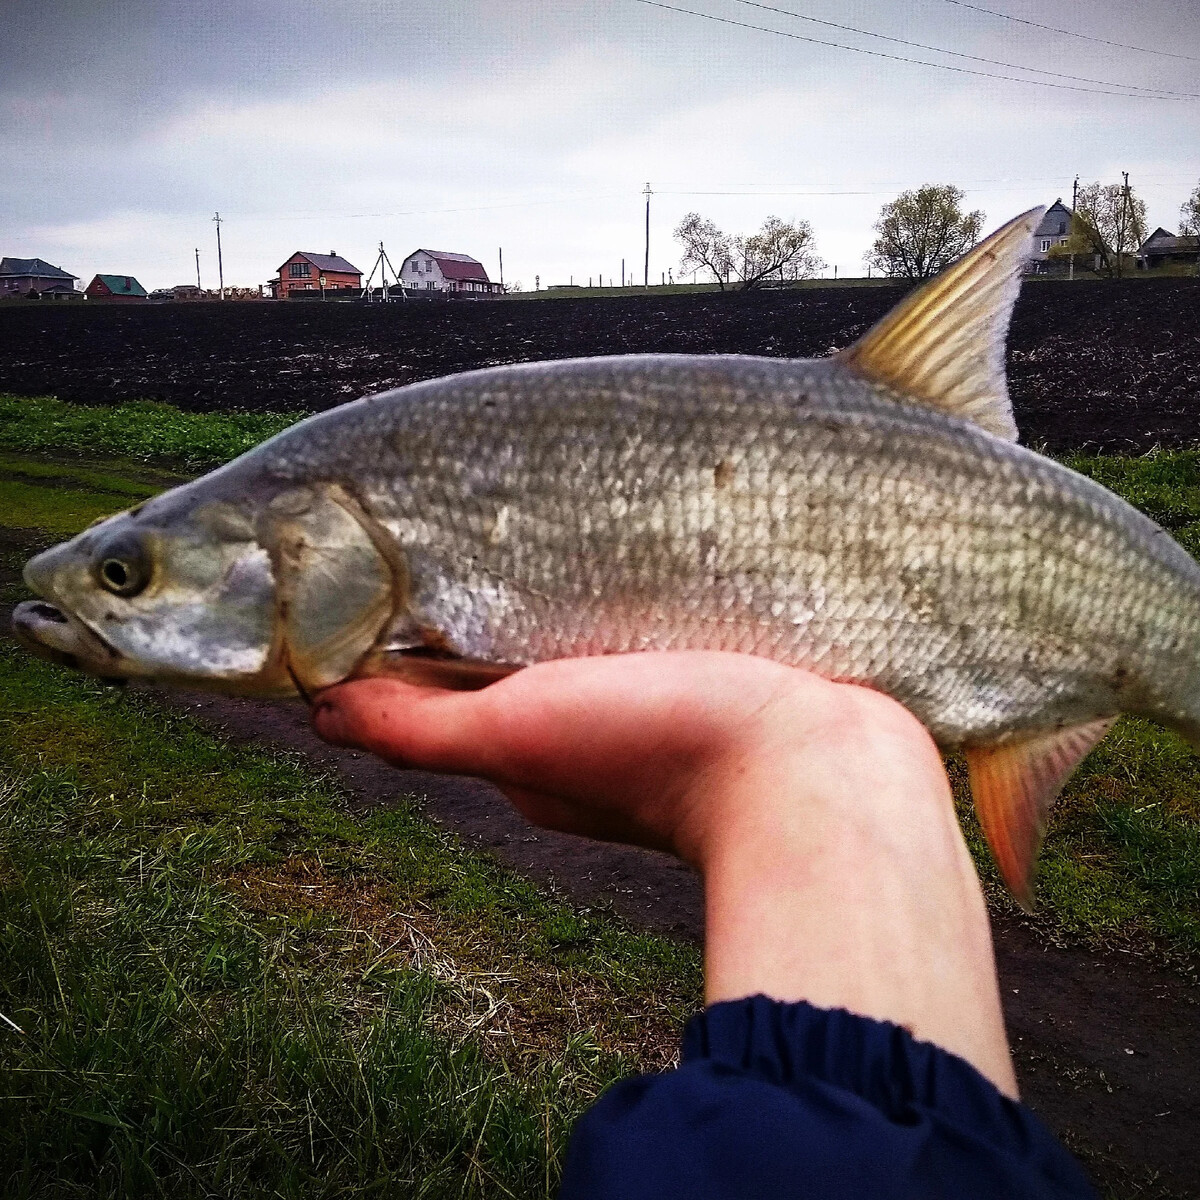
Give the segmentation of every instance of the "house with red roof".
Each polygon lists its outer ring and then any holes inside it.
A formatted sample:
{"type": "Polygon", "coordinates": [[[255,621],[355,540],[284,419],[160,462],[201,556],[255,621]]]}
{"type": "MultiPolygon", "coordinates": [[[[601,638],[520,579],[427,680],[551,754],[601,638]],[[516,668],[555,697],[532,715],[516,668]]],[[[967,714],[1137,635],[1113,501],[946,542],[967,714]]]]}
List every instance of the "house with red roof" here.
{"type": "Polygon", "coordinates": [[[447,294],[479,297],[503,293],[502,285],[490,281],[482,264],[467,254],[419,249],[405,259],[400,269],[400,282],[407,289],[442,292],[447,294]]]}
{"type": "Polygon", "coordinates": [[[279,267],[279,276],[269,282],[273,295],[279,299],[286,299],[294,292],[344,292],[361,288],[362,273],[352,264],[332,251],[328,254],[297,251],[279,267]]]}

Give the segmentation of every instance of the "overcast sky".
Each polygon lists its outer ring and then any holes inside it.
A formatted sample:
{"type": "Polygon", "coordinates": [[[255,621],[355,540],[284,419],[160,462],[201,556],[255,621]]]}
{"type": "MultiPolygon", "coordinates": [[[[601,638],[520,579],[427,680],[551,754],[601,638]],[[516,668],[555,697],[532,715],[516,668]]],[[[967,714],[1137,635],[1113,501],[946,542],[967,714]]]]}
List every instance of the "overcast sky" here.
{"type": "Polygon", "coordinates": [[[195,280],[193,248],[200,247],[204,286],[217,283],[213,212],[221,210],[226,283],[264,283],[294,250],[337,251],[367,272],[382,239],[396,265],[416,247],[472,253],[496,279],[503,246],[505,282],[543,285],[642,270],[645,183],[651,184],[651,275],[679,266],[671,230],[688,210],[699,210],[732,232],[751,231],[770,214],[812,222],[820,255],[841,274],[859,274],[879,207],[902,190],[928,181],[956,183],[991,228],[1033,205],[1071,196],[1072,179],[1119,181],[1122,169],[1149,206],[1149,223],[1176,230],[1180,204],[1200,181],[1200,4],[1191,0],[957,0],[770,0],[776,11],[734,0],[662,0],[708,17],[622,0],[0,0],[0,254],[48,259],[88,281],[95,272],[135,274],[147,289],[195,280]],[[833,28],[777,10],[1009,64],[1000,66],[833,28]],[[813,43],[808,38],[958,68],[945,70],[813,43]],[[979,11],[980,7],[1099,39],[1066,36],[979,11]],[[1058,88],[984,77],[969,70],[1041,80],[1058,88]]]}

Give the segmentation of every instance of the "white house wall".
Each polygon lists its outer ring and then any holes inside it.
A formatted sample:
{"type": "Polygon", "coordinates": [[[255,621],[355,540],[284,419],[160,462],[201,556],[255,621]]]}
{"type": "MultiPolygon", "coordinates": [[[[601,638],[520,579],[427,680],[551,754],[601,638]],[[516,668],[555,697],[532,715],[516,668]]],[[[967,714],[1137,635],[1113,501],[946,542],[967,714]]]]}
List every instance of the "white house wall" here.
{"type": "Polygon", "coordinates": [[[407,287],[413,287],[423,290],[445,290],[446,281],[436,260],[419,253],[408,256],[403,263],[400,270],[401,283],[407,287]],[[434,284],[433,288],[427,287],[430,283],[434,284]],[[427,269],[426,263],[431,264],[427,269]]]}

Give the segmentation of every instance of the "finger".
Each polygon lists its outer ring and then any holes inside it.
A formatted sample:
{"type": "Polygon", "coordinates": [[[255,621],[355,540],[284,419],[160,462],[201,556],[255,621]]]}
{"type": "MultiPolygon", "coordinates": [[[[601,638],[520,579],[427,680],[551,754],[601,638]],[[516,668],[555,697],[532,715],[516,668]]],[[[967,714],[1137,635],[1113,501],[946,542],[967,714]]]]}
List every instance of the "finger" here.
{"type": "Polygon", "coordinates": [[[352,745],[376,754],[398,766],[462,774],[493,775],[498,752],[502,750],[493,702],[485,697],[488,689],[478,692],[461,692],[422,687],[396,680],[381,678],[346,683],[321,692],[313,709],[313,723],[320,737],[339,745],[352,745]]]}

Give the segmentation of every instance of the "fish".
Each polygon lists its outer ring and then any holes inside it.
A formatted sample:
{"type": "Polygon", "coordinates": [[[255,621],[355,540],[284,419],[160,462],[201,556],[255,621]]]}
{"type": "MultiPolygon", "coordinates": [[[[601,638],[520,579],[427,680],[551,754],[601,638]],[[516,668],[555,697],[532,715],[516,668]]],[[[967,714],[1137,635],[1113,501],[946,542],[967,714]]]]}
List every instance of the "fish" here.
{"type": "Polygon", "coordinates": [[[1005,374],[1005,340],[1040,208],[1010,221],[933,279],[919,286],[855,342],[827,359],[651,354],[511,364],[411,384],[307,418],[223,467],[99,523],[28,562],[24,579],[40,598],[15,608],[15,634],[31,650],[103,677],[145,679],[248,696],[307,698],[346,679],[389,675],[436,687],[479,688],[529,664],[564,657],[685,649],[747,652],[884,692],[913,712],[944,751],[964,753],[978,815],[1005,884],[1024,907],[1033,905],[1033,872],[1051,805],[1073,770],[1122,712],[1144,715],[1200,744],[1200,567],[1164,530],[1106,488],[1019,444],[1005,374]]]}

